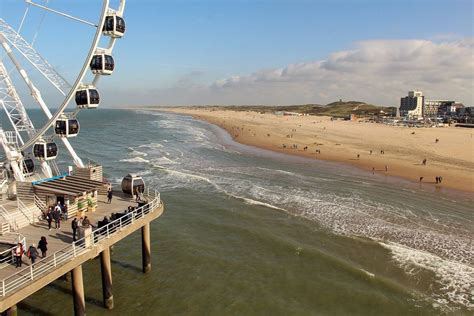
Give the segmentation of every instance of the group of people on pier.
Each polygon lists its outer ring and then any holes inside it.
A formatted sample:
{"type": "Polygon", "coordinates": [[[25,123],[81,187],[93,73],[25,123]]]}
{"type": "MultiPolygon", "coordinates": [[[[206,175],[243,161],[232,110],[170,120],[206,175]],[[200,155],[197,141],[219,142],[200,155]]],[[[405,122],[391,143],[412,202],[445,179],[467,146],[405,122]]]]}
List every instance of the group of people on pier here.
{"type": "MultiPolygon", "coordinates": [[[[73,242],[83,239],[83,246],[88,246],[93,240],[84,237],[92,236],[93,231],[99,231],[94,235],[94,239],[101,235],[112,232],[120,225],[118,221],[115,225],[108,225],[112,222],[119,219],[123,222],[127,222],[143,216],[132,212],[137,208],[133,206],[130,206],[122,212],[112,213],[110,217],[105,216],[94,225],[87,216],[81,217],[74,217],[71,223],[72,237],[73,242]]],[[[31,264],[35,264],[36,260],[40,256],[39,252],[41,252],[41,258],[47,257],[48,243],[46,237],[42,236],[36,246],[32,244],[25,250],[26,245],[19,242],[12,250],[13,261],[16,267],[21,267],[23,262],[22,258],[25,254],[31,260],[31,264]]],[[[54,206],[50,206],[47,211],[43,214],[43,218],[48,222],[48,230],[52,230],[52,224],[54,221],[55,229],[61,229],[61,220],[68,221],[67,206],[59,202],[54,206]]],[[[143,206],[147,204],[142,194],[137,194],[136,202],[138,203],[138,207],[143,206]]],[[[113,196],[112,189],[109,188],[107,194],[107,203],[111,203],[113,196]]]]}
{"type": "Polygon", "coordinates": [[[67,220],[68,214],[67,206],[62,204],[59,201],[56,206],[50,206],[47,211],[44,215],[45,216],[48,223],[48,229],[51,230],[52,228],[52,222],[54,221],[55,225],[55,229],[60,229],[61,221],[63,220],[67,220]]]}
{"type": "Polygon", "coordinates": [[[37,247],[32,243],[25,254],[24,248],[22,243],[18,243],[16,247],[12,250],[12,254],[14,258],[14,263],[16,268],[21,267],[23,262],[22,259],[23,255],[25,255],[31,260],[31,264],[34,264],[39,256],[38,250],[42,251],[41,252],[41,257],[44,258],[46,257],[48,248],[47,247],[48,243],[45,236],[42,236],[39,241],[37,247]]]}

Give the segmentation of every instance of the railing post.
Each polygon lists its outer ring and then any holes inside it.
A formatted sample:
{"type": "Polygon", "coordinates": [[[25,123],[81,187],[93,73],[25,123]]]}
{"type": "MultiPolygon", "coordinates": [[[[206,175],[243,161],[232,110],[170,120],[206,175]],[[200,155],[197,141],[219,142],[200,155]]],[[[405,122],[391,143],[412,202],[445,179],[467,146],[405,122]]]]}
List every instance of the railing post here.
{"type": "Polygon", "coordinates": [[[109,223],[106,227],[107,237],[108,239],[110,237],[110,233],[109,228],[110,228],[110,224],[109,223]]]}
{"type": "Polygon", "coordinates": [[[30,275],[32,281],[33,279],[33,265],[31,265],[30,268],[30,275]]]}
{"type": "Polygon", "coordinates": [[[56,267],[56,253],[53,254],[53,259],[54,267],[56,267]]]}
{"type": "Polygon", "coordinates": [[[119,220],[119,227],[121,230],[122,226],[122,217],[120,217],[119,220]]]}
{"type": "Polygon", "coordinates": [[[76,249],[75,242],[72,243],[73,247],[73,256],[76,257],[76,249]]]}
{"type": "Polygon", "coordinates": [[[6,293],[5,290],[5,279],[3,279],[2,282],[2,295],[4,298],[6,293]]]}

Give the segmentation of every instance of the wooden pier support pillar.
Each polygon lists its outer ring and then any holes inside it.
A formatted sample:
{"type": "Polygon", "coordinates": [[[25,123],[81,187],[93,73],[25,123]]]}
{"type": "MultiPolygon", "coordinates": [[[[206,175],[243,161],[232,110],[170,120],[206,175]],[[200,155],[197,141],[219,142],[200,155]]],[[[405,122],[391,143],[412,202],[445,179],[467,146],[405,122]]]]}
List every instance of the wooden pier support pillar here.
{"type": "Polygon", "coordinates": [[[2,315],[7,316],[17,316],[17,305],[14,305],[4,311],[2,314],[2,315]]]}
{"type": "Polygon", "coordinates": [[[150,225],[151,224],[147,223],[141,228],[142,240],[142,257],[143,273],[147,273],[151,271],[151,254],[150,233],[150,225]]]}
{"type": "Polygon", "coordinates": [[[113,309],[114,305],[113,294],[112,280],[111,261],[110,248],[107,248],[102,251],[100,255],[101,267],[102,282],[103,300],[103,304],[105,308],[109,309],[113,309]]]}
{"type": "Polygon", "coordinates": [[[71,271],[72,281],[72,287],[74,307],[74,314],[77,316],[81,316],[85,315],[85,299],[83,283],[82,265],[79,265],[71,271]]]}

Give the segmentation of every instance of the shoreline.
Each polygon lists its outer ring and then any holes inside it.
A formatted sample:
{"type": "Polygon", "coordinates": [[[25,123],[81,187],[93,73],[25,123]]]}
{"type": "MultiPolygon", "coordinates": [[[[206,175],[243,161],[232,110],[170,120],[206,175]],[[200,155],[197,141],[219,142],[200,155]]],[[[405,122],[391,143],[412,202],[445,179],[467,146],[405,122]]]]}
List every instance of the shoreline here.
{"type": "Polygon", "coordinates": [[[279,116],[272,114],[263,114],[255,112],[235,111],[223,109],[216,110],[188,108],[133,108],[137,110],[144,110],[168,112],[187,115],[220,127],[226,131],[235,142],[276,152],[320,160],[343,163],[376,174],[402,178],[417,184],[422,176],[422,185],[430,185],[437,189],[452,189],[470,193],[474,193],[474,141],[472,131],[455,128],[417,128],[397,127],[372,123],[361,123],[349,121],[331,121],[329,117],[309,116],[279,116]],[[442,183],[437,184],[435,178],[442,175],[442,183]],[[422,164],[422,159],[427,159],[426,165],[422,164]],[[440,138],[439,144],[434,138],[440,138]]]}

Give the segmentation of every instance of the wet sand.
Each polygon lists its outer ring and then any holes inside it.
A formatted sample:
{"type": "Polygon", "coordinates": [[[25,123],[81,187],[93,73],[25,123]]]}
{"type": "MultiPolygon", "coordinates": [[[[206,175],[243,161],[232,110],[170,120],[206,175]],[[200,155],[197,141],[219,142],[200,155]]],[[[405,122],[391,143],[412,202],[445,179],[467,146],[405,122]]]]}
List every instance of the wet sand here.
{"type": "Polygon", "coordinates": [[[279,152],[318,159],[348,163],[373,173],[382,173],[393,176],[398,176],[418,183],[422,177],[421,185],[431,185],[441,188],[450,188],[474,193],[474,130],[453,127],[439,128],[414,128],[390,126],[382,124],[347,121],[331,121],[330,117],[310,116],[279,116],[274,114],[225,110],[185,108],[160,108],[159,110],[191,115],[196,118],[219,126],[224,129],[237,141],[244,144],[279,152]],[[442,176],[442,183],[436,183],[436,176],[442,176]],[[421,162],[426,158],[426,166],[421,162]]]}

